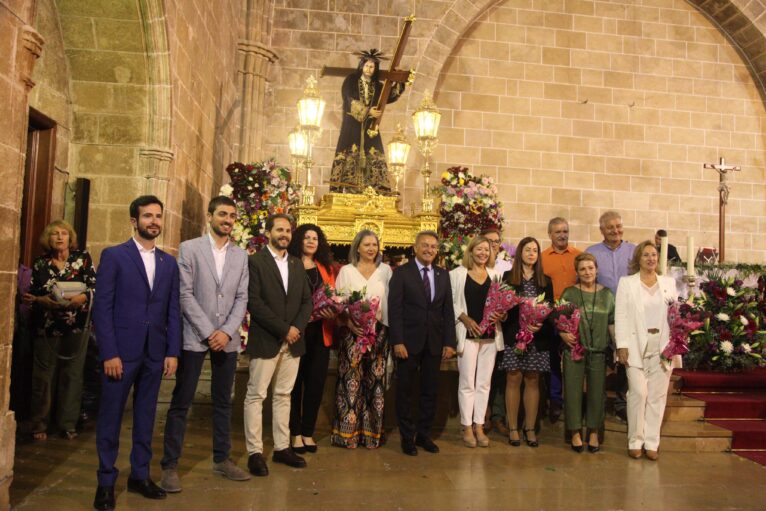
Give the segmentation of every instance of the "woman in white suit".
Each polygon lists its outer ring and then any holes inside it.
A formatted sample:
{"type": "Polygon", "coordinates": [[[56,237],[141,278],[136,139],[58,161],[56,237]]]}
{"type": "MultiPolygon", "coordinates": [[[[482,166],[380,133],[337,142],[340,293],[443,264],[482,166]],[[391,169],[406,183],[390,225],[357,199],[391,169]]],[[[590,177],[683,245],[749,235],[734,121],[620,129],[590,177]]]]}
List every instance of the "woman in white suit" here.
{"type": "Polygon", "coordinates": [[[491,268],[494,259],[489,240],[482,236],[475,236],[469,243],[460,266],[450,272],[454,312],[456,320],[456,330],[459,378],[458,396],[464,444],[469,447],[487,447],[490,442],[483,429],[496,353],[504,349],[502,330],[498,325],[492,325],[484,332],[480,332],[478,327],[482,320],[486,298],[492,281],[501,279],[501,275],[491,268]]]}
{"type": "Polygon", "coordinates": [[[627,367],[629,388],[627,398],[628,412],[628,455],[634,458],[641,458],[643,448],[648,459],[657,461],[661,430],[672,367],[680,367],[680,356],[672,364],[662,361],[661,354],[669,341],[668,303],[677,298],[675,279],[657,274],[658,253],[653,241],[647,240],[638,245],[629,264],[629,275],[620,279],[617,290],[615,316],[615,329],[618,360],[627,367]]]}

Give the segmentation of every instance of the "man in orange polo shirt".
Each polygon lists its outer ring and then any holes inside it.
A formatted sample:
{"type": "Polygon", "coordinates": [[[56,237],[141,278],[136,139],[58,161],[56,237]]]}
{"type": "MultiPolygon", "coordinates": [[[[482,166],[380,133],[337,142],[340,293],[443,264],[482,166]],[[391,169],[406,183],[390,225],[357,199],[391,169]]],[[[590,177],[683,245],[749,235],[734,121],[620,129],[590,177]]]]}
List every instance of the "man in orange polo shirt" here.
{"type": "MultiPolygon", "coordinates": [[[[575,284],[577,279],[574,263],[574,258],[582,252],[569,244],[569,226],[567,220],[561,217],[555,217],[550,220],[548,226],[548,234],[551,240],[551,246],[542,252],[542,261],[544,273],[552,279],[555,300],[558,300],[565,289],[575,284]]],[[[560,353],[557,348],[552,348],[550,352],[551,366],[549,395],[550,399],[549,416],[551,422],[555,423],[561,415],[563,406],[562,391],[562,379],[560,353]]],[[[559,345],[559,338],[551,345],[555,347],[559,345]]]]}

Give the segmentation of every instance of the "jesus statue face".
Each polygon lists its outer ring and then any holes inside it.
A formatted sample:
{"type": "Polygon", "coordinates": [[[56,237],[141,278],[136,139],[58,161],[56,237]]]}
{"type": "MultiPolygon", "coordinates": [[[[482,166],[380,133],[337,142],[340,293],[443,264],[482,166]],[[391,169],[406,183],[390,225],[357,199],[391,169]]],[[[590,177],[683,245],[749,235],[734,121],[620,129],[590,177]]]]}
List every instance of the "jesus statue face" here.
{"type": "Polygon", "coordinates": [[[376,66],[374,61],[370,60],[367,60],[364,64],[362,70],[363,76],[368,79],[372,78],[373,74],[374,76],[376,66]]]}

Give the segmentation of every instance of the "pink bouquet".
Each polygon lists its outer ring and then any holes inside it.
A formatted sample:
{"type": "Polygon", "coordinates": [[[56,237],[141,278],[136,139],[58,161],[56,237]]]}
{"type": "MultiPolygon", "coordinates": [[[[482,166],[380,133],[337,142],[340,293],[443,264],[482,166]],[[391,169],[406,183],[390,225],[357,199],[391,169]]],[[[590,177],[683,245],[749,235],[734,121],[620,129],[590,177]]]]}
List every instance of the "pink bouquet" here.
{"type": "Polygon", "coordinates": [[[380,301],[378,297],[366,298],[364,291],[355,291],[349,296],[347,301],[346,310],[349,316],[354,323],[362,328],[362,334],[357,337],[356,341],[356,345],[361,353],[365,353],[370,350],[376,341],[376,334],[377,312],[380,307],[380,301]]]}
{"type": "Polygon", "coordinates": [[[312,297],[313,303],[313,308],[310,319],[311,322],[324,318],[320,314],[323,309],[328,309],[337,314],[341,313],[344,309],[346,304],[346,299],[331,286],[327,284],[324,284],[314,292],[312,297]]]}
{"type": "Polygon", "coordinates": [[[483,333],[487,332],[490,327],[494,326],[491,320],[491,316],[497,313],[503,314],[518,304],[522,299],[518,297],[511,287],[504,282],[492,280],[485,302],[482,320],[478,326],[480,331],[483,333]]]}
{"type": "Polygon", "coordinates": [[[523,298],[519,305],[519,330],[516,335],[516,341],[514,350],[517,355],[522,355],[526,354],[528,346],[534,339],[534,334],[528,330],[529,326],[541,324],[553,310],[549,303],[543,300],[543,294],[535,298],[523,298]]]}
{"type": "Polygon", "coordinates": [[[704,322],[699,310],[692,305],[683,301],[673,300],[668,305],[668,322],[670,329],[669,342],[663,350],[661,355],[664,360],[671,361],[674,356],[679,355],[685,355],[689,350],[688,343],[690,334],[695,330],[703,326],[704,322]]]}
{"type": "Polygon", "coordinates": [[[571,359],[574,361],[580,361],[585,355],[585,350],[580,340],[579,327],[581,317],[579,308],[570,302],[562,301],[556,304],[555,309],[555,315],[554,324],[559,331],[571,334],[575,337],[575,343],[571,348],[571,359]]]}

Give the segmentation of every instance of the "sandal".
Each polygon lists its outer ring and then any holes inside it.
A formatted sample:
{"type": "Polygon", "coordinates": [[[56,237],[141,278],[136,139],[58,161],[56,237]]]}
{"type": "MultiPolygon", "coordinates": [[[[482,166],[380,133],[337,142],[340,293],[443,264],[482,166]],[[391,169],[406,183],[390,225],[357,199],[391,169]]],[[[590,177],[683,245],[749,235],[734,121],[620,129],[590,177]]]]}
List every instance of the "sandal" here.
{"type": "Polygon", "coordinates": [[[71,441],[77,439],[79,435],[77,431],[73,430],[71,431],[62,431],[61,436],[67,440],[71,441]]]}

